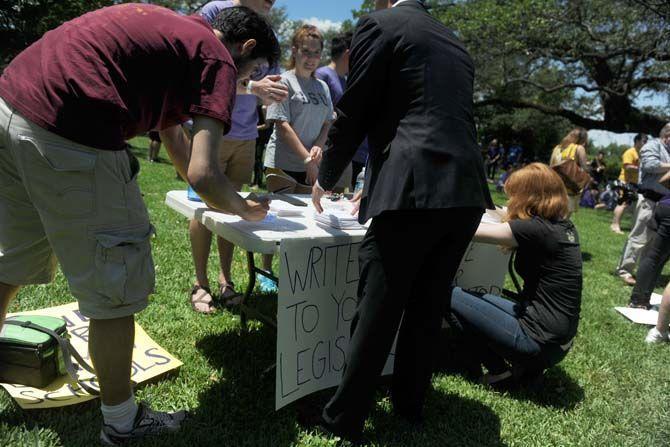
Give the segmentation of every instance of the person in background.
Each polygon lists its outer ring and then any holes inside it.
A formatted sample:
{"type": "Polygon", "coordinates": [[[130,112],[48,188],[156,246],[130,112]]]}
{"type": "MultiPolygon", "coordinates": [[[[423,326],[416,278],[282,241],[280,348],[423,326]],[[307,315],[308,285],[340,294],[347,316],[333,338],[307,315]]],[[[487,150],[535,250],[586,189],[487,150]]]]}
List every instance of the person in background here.
{"type": "Polygon", "coordinates": [[[257,111],[259,118],[258,126],[257,127],[259,136],[256,141],[256,145],[254,169],[254,176],[252,184],[262,188],[263,186],[263,161],[264,153],[273,131],[273,125],[266,120],[266,107],[259,105],[257,111]]]}
{"type": "MultiPolygon", "coordinates": [[[[636,284],[634,285],[630,300],[629,307],[649,309],[651,295],[665,265],[670,257],[670,190],[666,187],[670,180],[670,170],[659,179],[659,183],[665,187],[666,194],[660,198],[655,208],[650,227],[654,229],[644,249],[644,255],[640,260],[636,284]]],[[[668,327],[666,322],[666,332],[668,327]]]]}
{"type": "MultiPolygon", "coordinates": [[[[636,282],[634,275],[635,268],[645,246],[651,237],[652,233],[648,226],[652,218],[656,204],[655,200],[644,191],[640,189],[634,216],[634,223],[624,247],[622,255],[616,269],[616,274],[623,280],[625,284],[633,286],[636,282]]],[[[659,138],[648,141],[640,150],[640,160],[639,177],[640,185],[647,183],[651,184],[657,182],[666,173],[670,170],[670,123],[667,123],[660,131],[659,138]]]]}
{"type": "Polygon", "coordinates": [[[620,202],[614,210],[613,219],[610,227],[612,231],[618,234],[624,234],[620,226],[621,220],[625,211],[637,196],[635,194],[625,193],[632,188],[636,188],[639,181],[639,167],[640,163],[639,152],[643,146],[647,143],[648,139],[646,135],[642,134],[637,134],[634,138],[634,146],[626,150],[622,155],[622,168],[620,173],[619,180],[624,183],[624,191],[620,198],[620,202]]]}
{"type": "Polygon", "coordinates": [[[522,161],[523,155],[523,149],[517,141],[514,141],[511,146],[507,150],[505,161],[505,167],[510,166],[514,168],[518,167],[522,161]]]}
{"type": "Polygon", "coordinates": [[[491,182],[495,181],[495,177],[497,172],[498,166],[502,157],[498,143],[498,139],[492,139],[489,144],[486,155],[487,164],[487,173],[488,177],[491,182]]]}
{"type": "MultiPolygon", "coordinates": [[[[199,12],[208,22],[212,23],[216,17],[222,10],[230,7],[239,6],[247,7],[264,16],[268,15],[273,7],[276,0],[214,0],[216,1],[211,1],[205,4],[199,12]]],[[[258,90],[259,96],[262,93],[258,90]]]]}
{"type": "MultiPolygon", "coordinates": [[[[317,178],[322,152],[334,114],[329,88],[325,82],[316,78],[315,73],[319,63],[323,49],[323,37],[318,29],[311,25],[303,25],[292,36],[292,52],[287,72],[282,75],[281,82],[288,88],[289,94],[286,100],[268,107],[266,120],[274,125],[274,129],[265,152],[264,164],[266,174],[286,174],[300,184],[314,184],[317,178]]],[[[271,279],[261,275],[261,291],[264,283],[276,287],[271,279]]]]}
{"type": "Polygon", "coordinates": [[[360,203],[358,222],[372,221],[359,250],[360,281],[357,306],[342,381],[322,413],[322,427],[333,434],[352,440],[360,440],[365,421],[373,404],[377,383],[397,334],[391,396],[394,413],[413,424],[420,423],[426,395],[430,387],[436,345],[441,327],[445,282],[450,285],[486,207],[492,207],[473,117],[473,93],[474,65],[465,48],[448,28],[430,15],[422,1],[399,0],[389,9],[374,12],[361,18],[356,28],[351,49],[351,70],[346,91],[338,105],[338,117],[329,134],[329,146],[324,153],[318,181],[312,188],[312,201],[318,213],[323,211],[321,200],[331,190],[367,135],[370,151],[360,203]]]}
{"type": "Polygon", "coordinates": [[[151,163],[157,161],[160,150],[162,143],[160,136],[158,131],[151,131],[147,133],[150,140],[149,146],[148,161],[151,163]]]}
{"type": "Polygon", "coordinates": [[[592,161],[590,165],[590,170],[591,176],[598,188],[603,187],[606,180],[605,177],[606,166],[605,159],[605,154],[603,151],[599,151],[596,157],[592,161]]]}
{"type": "MultiPolygon", "coordinates": [[[[352,33],[350,32],[334,37],[331,42],[331,61],[328,65],[321,67],[316,70],[316,77],[322,80],[328,85],[330,92],[333,105],[336,106],[342,96],[346,86],[346,78],[349,72],[349,57],[352,38],[352,33]]],[[[362,144],[352,162],[351,169],[347,169],[338,183],[340,187],[348,180],[349,186],[353,191],[357,177],[364,167],[368,149],[366,140],[362,144]]]]}
{"type": "Polygon", "coordinates": [[[505,182],[506,182],[510,175],[514,172],[514,168],[510,165],[502,172],[499,178],[496,183],[496,190],[499,192],[503,192],[505,182]]]}
{"type": "Polygon", "coordinates": [[[146,308],[155,283],[155,271],[151,253],[152,225],[137,182],[139,162],[126,148],[125,140],[158,129],[175,166],[211,208],[228,212],[254,222],[265,218],[269,204],[241,198],[212,161],[216,159],[222,136],[229,127],[236,88],[259,66],[279,59],[279,45],[268,22],[250,9],[239,7],[220,14],[213,26],[198,16],[184,16],[165,8],[148,4],[120,4],[89,12],[48,32],[20,54],[4,69],[0,81],[0,323],[4,320],[8,305],[23,285],[48,283],[53,280],[58,262],[83,315],[89,318],[89,351],[101,390],[102,426],[99,439],[106,445],[116,445],[151,436],[180,430],[186,412],[163,413],[135,401],[130,378],[135,331],[135,314],[146,308]],[[184,136],[181,124],[193,117],[193,144],[173,145],[173,136],[184,136]],[[161,67],[161,76],[154,76],[155,67],[161,67]]]}
{"type": "Polygon", "coordinates": [[[598,184],[594,181],[589,184],[583,191],[581,197],[579,205],[585,208],[601,208],[596,205],[598,205],[599,193],[598,184]]]}
{"type": "MultiPolygon", "coordinates": [[[[560,144],[555,147],[552,153],[550,164],[552,167],[558,165],[561,161],[568,160],[574,160],[582,170],[588,171],[588,162],[586,152],[586,147],[588,143],[588,132],[582,128],[575,128],[568,133],[563,139],[560,144]]],[[[568,194],[570,215],[578,211],[581,191],[576,193],[569,191],[568,194]]]]}
{"type": "Polygon", "coordinates": [[[325,82],[316,78],[315,74],[323,48],[323,37],[319,30],[311,25],[302,25],[292,37],[292,53],[287,72],[281,76],[281,83],[289,89],[288,100],[269,106],[267,114],[267,120],[274,123],[274,130],[267,148],[264,163],[267,173],[282,172],[290,176],[299,183],[313,185],[316,181],[322,154],[334,112],[329,89],[325,82]]]}
{"type": "Polygon", "coordinates": [[[445,308],[447,316],[450,311],[471,338],[472,344],[488,371],[483,380],[489,384],[531,381],[546,369],[561,361],[572,346],[579,322],[582,290],[582,262],[578,232],[571,221],[567,220],[568,210],[567,191],[559,175],[545,164],[533,163],[514,172],[506,183],[504,189],[508,198],[506,222],[498,224],[481,223],[474,236],[475,241],[498,245],[516,251],[515,269],[522,278],[524,283],[518,302],[490,294],[477,294],[457,288],[453,288],[450,305],[445,308]]]}
{"type": "MultiPolygon", "coordinates": [[[[289,93],[285,86],[279,83],[280,77],[268,67],[264,66],[253,74],[245,87],[238,88],[232,118],[232,126],[224,138],[219,153],[219,166],[236,190],[240,191],[243,185],[251,183],[254,166],[259,117],[257,110],[258,101],[268,104],[284,101],[289,93]]],[[[214,299],[208,277],[208,263],[212,240],[212,233],[195,218],[189,222],[189,233],[195,273],[195,281],[190,293],[189,301],[194,311],[209,314],[215,312],[214,299]]],[[[238,305],[242,297],[236,290],[232,278],[231,269],[235,245],[221,237],[216,237],[220,267],[216,294],[224,306],[238,305]]],[[[214,21],[220,12],[228,8],[240,5],[247,7],[262,15],[268,14],[275,0],[233,0],[231,1],[212,1],[202,7],[200,15],[210,23],[214,21]]],[[[263,267],[271,271],[271,257],[263,255],[263,267]]]]}

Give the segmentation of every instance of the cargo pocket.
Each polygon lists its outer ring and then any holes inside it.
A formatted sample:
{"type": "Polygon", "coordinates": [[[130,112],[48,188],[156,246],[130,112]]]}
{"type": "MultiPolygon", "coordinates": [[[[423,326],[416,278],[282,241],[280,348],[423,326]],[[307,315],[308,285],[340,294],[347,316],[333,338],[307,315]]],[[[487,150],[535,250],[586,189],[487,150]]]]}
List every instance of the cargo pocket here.
{"type": "Polygon", "coordinates": [[[76,218],[90,216],[95,210],[95,178],[94,174],[97,156],[95,152],[88,152],[48,142],[37,140],[27,136],[18,135],[19,143],[28,150],[22,155],[26,157],[28,162],[24,164],[26,172],[24,177],[32,197],[40,209],[59,216],[76,218]]]}
{"type": "Polygon", "coordinates": [[[151,254],[151,236],[154,232],[154,228],[149,224],[136,225],[138,226],[102,230],[94,234],[97,243],[95,260],[96,266],[96,284],[98,292],[109,299],[112,304],[118,306],[129,305],[145,299],[154,291],[155,281],[155,273],[153,261],[151,254]]]}

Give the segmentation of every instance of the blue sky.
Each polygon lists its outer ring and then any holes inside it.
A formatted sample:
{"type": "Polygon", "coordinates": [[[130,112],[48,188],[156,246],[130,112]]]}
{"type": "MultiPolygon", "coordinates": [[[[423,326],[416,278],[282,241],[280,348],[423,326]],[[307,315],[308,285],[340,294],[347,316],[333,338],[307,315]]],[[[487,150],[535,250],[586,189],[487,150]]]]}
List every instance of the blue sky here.
{"type": "Polygon", "coordinates": [[[323,20],[329,20],[333,22],[340,22],[351,18],[351,10],[359,8],[363,0],[277,0],[276,6],[285,6],[290,19],[298,19],[315,18],[323,20]]]}

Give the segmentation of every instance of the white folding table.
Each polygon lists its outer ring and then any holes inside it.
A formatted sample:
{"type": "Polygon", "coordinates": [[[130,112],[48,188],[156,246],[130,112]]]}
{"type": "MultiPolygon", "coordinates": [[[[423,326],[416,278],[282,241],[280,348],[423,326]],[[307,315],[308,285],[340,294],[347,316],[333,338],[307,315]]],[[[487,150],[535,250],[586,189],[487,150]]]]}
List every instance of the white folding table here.
{"type": "MultiPolygon", "coordinates": [[[[317,239],[321,242],[340,241],[347,236],[351,242],[358,242],[363,239],[366,229],[343,230],[318,225],[311,215],[315,212],[309,195],[290,195],[308,204],[303,216],[283,217],[271,216],[260,222],[248,222],[235,215],[226,214],[209,208],[204,203],[190,200],[187,195],[187,191],[169,191],[166,197],[166,205],[189,219],[194,219],[200,222],[214,234],[223,238],[238,246],[247,252],[248,275],[248,283],[240,305],[241,325],[246,326],[248,314],[276,327],[275,319],[265,315],[246,304],[254,289],[257,274],[265,276],[276,282],[277,278],[269,272],[257,267],[254,260],[254,253],[270,254],[278,253],[281,241],[288,239],[317,239]]],[[[324,199],[323,204],[326,209],[329,205],[328,199],[324,199]]]]}

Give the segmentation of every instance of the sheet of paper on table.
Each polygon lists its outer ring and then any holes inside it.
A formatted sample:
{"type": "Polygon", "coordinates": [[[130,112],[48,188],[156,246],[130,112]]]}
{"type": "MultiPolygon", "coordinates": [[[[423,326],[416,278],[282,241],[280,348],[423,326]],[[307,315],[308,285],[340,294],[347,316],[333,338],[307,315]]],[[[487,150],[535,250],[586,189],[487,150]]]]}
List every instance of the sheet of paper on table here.
{"type": "Polygon", "coordinates": [[[291,204],[287,202],[275,200],[270,203],[270,213],[275,215],[279,217],[303,216],[309,208],[305,207],[301,207],[291,204]]]}
{"type": "MultiPolygon", "coordinates": [[[[615,307],[615,310],[634,323],[652,326],[656,325],[658,318],[658,309],[653,309],[648,310],[644,309],[639,309],[624,307],[615,307]]],[[[660,294],[653,293],[650,300],[651,306],[656,306],[660,305],[662,298],[660,294]]]]}

